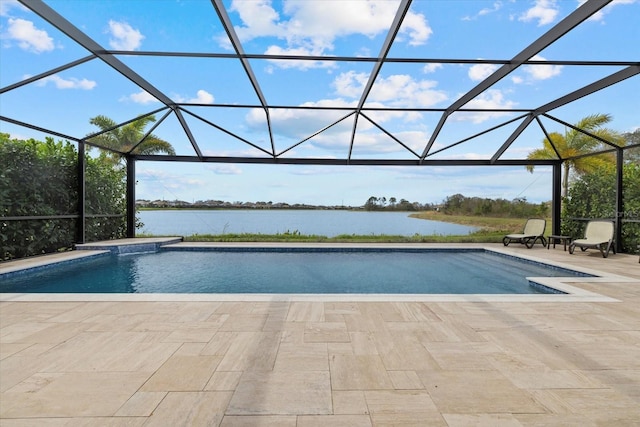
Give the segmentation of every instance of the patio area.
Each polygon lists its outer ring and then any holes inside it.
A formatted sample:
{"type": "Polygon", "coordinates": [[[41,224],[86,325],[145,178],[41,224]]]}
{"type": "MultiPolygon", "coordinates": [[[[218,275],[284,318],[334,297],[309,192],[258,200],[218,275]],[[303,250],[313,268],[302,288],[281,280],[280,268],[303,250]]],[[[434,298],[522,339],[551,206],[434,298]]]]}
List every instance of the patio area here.
{"type": "Polygon", "coordinates": [[[320,297],[295,300],[211,301],[189,296],[169,300],[132,298],[128,301],[56,298],[48,300],[19,301],[0,296],[0,425],[5,426],[197,426],[504,426],[594,426],[598,425],[635,426],[640,422],[640,266],[637,255],[615,254],[604,260],[598,251],[566,253],[560,244],[550,251],[538,245],[529,250],[515,243],[506,248],[501,245],[482,245],[508,252],[625,277],[617,281],[579,281],[570,284],[614,300],[556,302],[519,299],[474,301],[467,300],[387,301],[324,300],[320,297]]]}

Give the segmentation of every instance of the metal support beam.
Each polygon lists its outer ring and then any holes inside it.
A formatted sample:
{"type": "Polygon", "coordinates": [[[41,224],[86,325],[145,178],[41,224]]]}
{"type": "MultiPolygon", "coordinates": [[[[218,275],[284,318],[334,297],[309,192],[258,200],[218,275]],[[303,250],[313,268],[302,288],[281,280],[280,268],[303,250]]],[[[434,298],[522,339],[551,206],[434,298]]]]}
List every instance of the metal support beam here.
{"type": "Polygon", "coordinates": [[[552,234],[557,235],[561,235],[561,215],[562,193],[562,162],[558,162],[553,165],[552,190],[552,210],[551,214],[552,218],[552,234]]]}
{"type": "Polygon", "coordinates": [[[622,251],[622,219],[625,217],[623,191],[624,191],[623,172],[624,151],[621,149],[616,149],[616,204],[615,227],[615,240],[616,250],[618,253],[622,251]]]}
{"type": "Polygon", "coordinates": [[[19,0],[24,6],[36,14],[80,45],[92,53],[125,77],[167,106],[175,104],[170,98],[115,57],[94,40],[41,0],[19,0]]]}
{"type": "Polygon", "coordinates": [[[275,158],[276,152],[270,115],[269,106],[248,60],[245,56],[244,50],[242,44],[226,11],[226,9],[222,0],[211,0],[213,6],[216,11],[233,47],[258,98],[265,113],[268,132],[271,145],[271,155],[275,158]]]}
{"type": "Polygon", "coordinates": [[[78,212],[78,216],[76,224],[76,243],[80,244],[85,243],[86,237],[85,231],[86,229],[86,173],[85,150],[85,144],[81,140],[78,144],[77,178],[78,206],[77,205],[78,212]]]}
{"type": "Polygon", "coordinates": [[[130,156],[126,156],[126,163],[127,170],[126,179],[126,237],[130,238],[134,238],[136,229],[135,208],[135,187],[136,183],[135,168],[135,159],[130,156]]]}
{"type": "Polygon", "coordinates": [[[640,65],[631,65],[597,81],[591,83],[581,88],[544,105],[536,109],[534,113],[538,114],[545,113],[577,100],[581,98],[613,85],[640,74],[640,65]]]}
{"type": "Polygon", "coordinates": [[[533,115],[529,115],[529,116],[525,118],[517,128],[507,139],[491,158],[491,163],[495,163],[500,157],[520,135],[529,125],[535,118],[533,115]]]}
{"type": "Polygon", "coordinates": [[[367,82],[364,88],[355,111],[356,113],[352,130],[348,155],[347,159],[351,160],[352,153],[356,135],[359,115],[371,91],[384,62],[398,33],[404,19],[411,5],[411,0],[402,0],[399,6],[386,38],[381,48],[378,59],[374,65],[367,82]]]}
{"type": "Polygon", "coordinates": [[[420,158],[424,159],[429,153],[449,115],[458,110],[512,72],[531,58],[558,40],[564,35],[597,12],[613,0],[588,0],[548,31],[519,53],[506,64],[502,66],[457,100],[445,111],[430,138],[420,158]]]}

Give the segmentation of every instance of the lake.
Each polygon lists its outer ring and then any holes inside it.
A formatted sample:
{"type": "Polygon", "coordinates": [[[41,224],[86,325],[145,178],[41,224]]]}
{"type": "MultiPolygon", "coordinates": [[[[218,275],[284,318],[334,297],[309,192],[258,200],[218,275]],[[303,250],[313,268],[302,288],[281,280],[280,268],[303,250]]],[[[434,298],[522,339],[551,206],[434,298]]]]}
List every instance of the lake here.
{"type": "Polygon", "coordinates": [[[299,232],[300,234],[332,237],[343,234],[370,235],[395,235],[412,236],[416,234],[423,235],[467,235],[478,228],[436,221],[411,218],[408,212],[383,212],[332,210],[151,210],[137,213],[144,226],[137,230],[139,234],[187,236],[197,234],[224,234],[233,233],[278,234],[299,232]]]}

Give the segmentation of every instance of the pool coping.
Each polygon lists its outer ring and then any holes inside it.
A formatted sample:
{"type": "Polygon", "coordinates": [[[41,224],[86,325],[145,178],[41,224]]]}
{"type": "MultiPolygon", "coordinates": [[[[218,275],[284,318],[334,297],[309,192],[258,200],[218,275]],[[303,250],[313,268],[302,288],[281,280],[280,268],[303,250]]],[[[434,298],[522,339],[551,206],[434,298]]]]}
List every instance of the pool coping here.
{"type": "Polygon", "coordinates": [[[182,242],[180,238],[134,239],[97,243],[80,246],[73,251],[7,262],[0,264],[0,274],[45,267],[49,265],[67,261],[74,261],[89,257],[112,253],[122,254],[157,250],[162,247],[181,249],[250,248],[315,248],[338,249],[415,249],[444,250],[467,249],[482,250],[588,274],[595,277],[528,277],[528,279],[566,293],[562,294],[520,294],[516,295],[498,294],[196,294],[158,294],[50,293],[29,294],[25,293],[0,293],[0,301],[101,301],[110,302],[161,301],[279,302],[284,301],[312,301],[335,302],[353,301],[362,302],[567,302],[619,302],[620,300],[580,288],[578,283],[637,282],[636,279],[588,268],[577,266],[520,253],[515,254],[507,248],[495,247],[479,244],[462,244],[338,243],[212,242],[182,242]],[[138,251],[134,249],[137,244],[145,250],[138,251]]]}

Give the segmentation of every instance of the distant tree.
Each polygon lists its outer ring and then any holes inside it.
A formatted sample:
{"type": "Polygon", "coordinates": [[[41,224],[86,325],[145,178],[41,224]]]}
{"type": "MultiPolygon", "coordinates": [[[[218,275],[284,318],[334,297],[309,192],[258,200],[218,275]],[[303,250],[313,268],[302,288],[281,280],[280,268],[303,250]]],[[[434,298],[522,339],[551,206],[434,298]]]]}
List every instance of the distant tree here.
{"type": "Polygon", "coordinates": [[[367,201],[364,206],[365,210],[369,211],[376,210],[377,208],[377,197],[373,196],[371,196],[367,201]]]}
{"type": "MultiPolygon", "coordinates": [[[[562,159],[580,156],[594,152],[602,146],[602,142],[570,127],[563,133],[553,132],[549,134],[549,138],[543,139],[543,147],[530,152],[527,158],[531,160],[548,159],[557,159],[556,149],[562,159]]],[[[563,161],[562,195],[566,196],[568,192],[570,175],[571,171],[581,174],[594,170],[606,163],[615,161],[614,156],[588,156],[563,161]]],[[[582,118],[575,126],[613,143],[623,145],[624,141],[618,132],[602,127],[612,120],[609,114],[595,114],[582,118]]],[[[534,165],[525,166],[529,172],[533,172],[534,165]]]]}
{"type": "Polygon", "coordinates": [[[547,203],[535,204],[527,202],[526,198],[517,198],[511,201],[503,199],[493,199],[474,197],[466,197],[460,194],[456,194],[446,198],[442,205],[442,209],[445,214],[456,215],[504,217],[523,218],[537,216],[547,216],[547,203]]]}
{"type": "MultiPolygon", "coordinates": [[[[118,127],[115,121],[105,116],[100,115],[90,119],[90,123],[107,132],[88,139],[88,141],[96,144],[102,147],[115,150],[122,153],[143,154],[153,154],[164,153],[170,155],[175,155],[175,151],[170,143],[152,134],[145,136],[145,129],[147,125],[156,121],[155,116],[151,115],[141,117],[128,124],[118,127]]],[[[103,154],[112,160],[116,163],[119,162],[122,156],[112,152],[103,154]]]]}
{"type": "MultiPolygon", "coordinates": [[[[640,128],[632,132],[624,133],[622,136],[626,142],[625,145],[629,146],[632,145],[636,145],[640,144],[640,128]]],[[[625,162],[633,162],[640,163],[640,147],[636,147],[625,150],[625,162]]]]}

